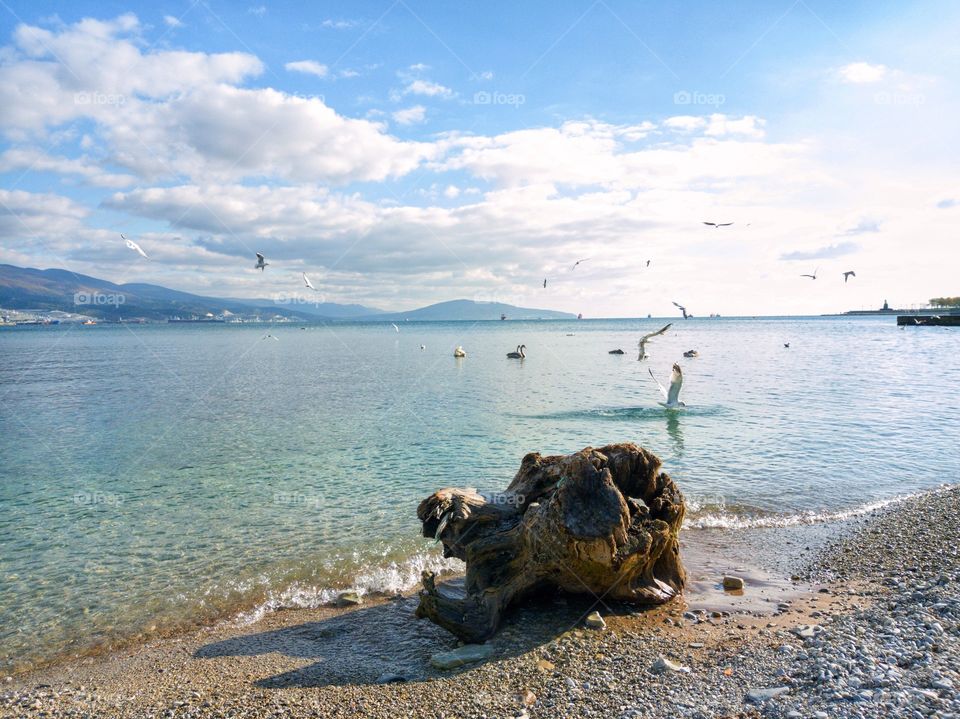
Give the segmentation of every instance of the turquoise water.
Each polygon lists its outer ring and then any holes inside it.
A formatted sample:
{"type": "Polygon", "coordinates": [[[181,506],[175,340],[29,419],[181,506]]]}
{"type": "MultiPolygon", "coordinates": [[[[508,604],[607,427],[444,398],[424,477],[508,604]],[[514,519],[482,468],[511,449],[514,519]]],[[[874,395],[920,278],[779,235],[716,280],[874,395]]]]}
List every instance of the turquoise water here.
{"type": "Polygon", "coordinates": [[[671,331],[648,344],[649,360],[636,362],[636,337],[664,324],[657,320],[449,323],[368,324],[323,326],[108,326],[0,330],[0,663],[13,667],[243,613],[250,618],[267,607],[311,605],[327,600],[336,587],[386,592],[411,586],[424,566],[441,566],[432,542],[419,538],[415,510],[420,498],[445,485],[504,488],[526,452],[564,453],[617,441],[635,441],[658,454],[692,502],[687,527],[740,527],[809,521],[960,479],[960,330],[939,328],[897,329],[892,318],[676,320],[671,331]],[[674,360],[684,367],[683,412],[664,411],[647,366],[666,382],[674,360]],[[507,360],[504,354],[524,342],[527,360],[507,360]],[[462,361],[451,356],[458,343],[469,353],[462,361]],[[684,360],[682,351],[696,348],[701,357],[684,360]]]}

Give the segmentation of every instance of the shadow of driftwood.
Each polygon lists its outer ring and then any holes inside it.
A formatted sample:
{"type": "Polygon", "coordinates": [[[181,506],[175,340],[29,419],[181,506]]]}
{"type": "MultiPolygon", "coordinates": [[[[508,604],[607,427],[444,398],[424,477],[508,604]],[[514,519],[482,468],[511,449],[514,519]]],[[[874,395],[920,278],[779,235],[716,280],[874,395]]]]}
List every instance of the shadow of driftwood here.
{"type": "MultiPolygon", "coordinates": [[[[341,613],[328,619],[233,638],[209,644],[199,649],[194,656],[199,659],[235,656],[253,656],[275,653],[313,661],[306,666],[257,681],[256,686],[268,688],[378,683],[391,675],[407,681],[420,681],[439,676],[448,676],[475,668],[476,664],[441,673],[430,665],[432,654],[456,648],[456,638],[431,622],[414,618],[417,597],[409,597],[341,613]]],[[[582,624],[583,617],[591,610],[599,608],[604,614],[634,612],[638,609],[599,603],[594,597],[553,594],[528,599],[522,606],[508,615],[499,632],[489,642],[494,648],[490,661],[523,654],[582,624]]]]}

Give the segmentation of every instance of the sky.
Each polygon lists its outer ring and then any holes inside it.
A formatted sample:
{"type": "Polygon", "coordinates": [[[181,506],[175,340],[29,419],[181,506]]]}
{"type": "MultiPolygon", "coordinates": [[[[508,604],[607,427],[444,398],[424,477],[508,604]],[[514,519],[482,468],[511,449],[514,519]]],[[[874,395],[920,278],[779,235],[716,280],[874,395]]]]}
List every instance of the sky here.
{"type": "Polygon", "coordinates": [[[321,299],[400,311],[456,297],[583,313],[588,318],[675,315],[674,300],[696,315],[812,314],[925,303],[930,297],[960,294],[960,43],[960,5],[954,2],[695,1],[457,2],[57,2],[0,0],[0,263],[39,268],[59,267],[117,282],[148,282],[211,296],[287,299],[309,295],[301,276],[306,272],[321,299]],[[148,259],[125,247],[120,232],[140,243],[148,259]],[[266,271],[254,270],[256,251],[267,256],[266,271]],[[734,223],[717,229],[702,222],[734,223]]]}

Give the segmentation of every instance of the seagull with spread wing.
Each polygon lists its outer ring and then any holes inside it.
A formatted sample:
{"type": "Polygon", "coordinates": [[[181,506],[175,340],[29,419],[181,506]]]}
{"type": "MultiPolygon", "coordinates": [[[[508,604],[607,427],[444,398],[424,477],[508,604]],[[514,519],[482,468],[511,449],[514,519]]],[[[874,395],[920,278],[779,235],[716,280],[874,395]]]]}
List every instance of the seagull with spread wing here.
{"type": "Polygon", "coordinates": [[[685,307],[674,301],[673,300],[672,304],[681,310],[684,319],[688,319],[689,316],[687,311],[685,307]]]}
{"type": "Polygon", "coordinates": [[[312,290],[316,291],[316,289],[308,277],[305,273],[301,273],[306,287],[312,290]]]}
{"type": "Polygon", "coordinates": [[[641,337],[638,343],[639,354],[638,355],[638,362],[648,357],[645,351],[645,347],[647,342],[654,337],[664,333],[672,326],[672,322],[668,324],[655,332],[649,333],[641,337]]]}
{"type": "Polygon", "coordinates": [[[711,226],[715,228],[730,226],[734,224],[733,222],[718,223],[709,221],[703,221],[703,225],[711,226]]]}
{"type": "Polygon", "coordinates": [[[145,252],[138,244],[132,240],[128,239],[125,235],[121,233],[120,237],[124,240],[127,247],[135,251],[145,259],[149,259],[148,255],[145,252]]]}
{"type": "Polygon", "coordinates": [[[817,274],[819,270],[819,268],[817,268],[814,272],[813,274],[802,274],[799,276],[809,278],[813,280],[817,280],[817,274]]]}
{"type": "Polygon", "coordinates": [[[680,365],[673,363],[669,390],[664,387],[655,376],[650,368],[648,368],[649,375],[653,378],[666,401],[659,403],[666,408],[671,409],[678,409],[686,406],[679,400],[679,396],[683,381],[683,377],[680,365]]]}
{"type": "Polygon", "coordinates": [[[585,261],[587,261],[591,258],[585,258],[577,260],[571,269],[571,271],[576,268],[579,264],[585,261]]]}
{"type": "Polygon", "coordinates": [[[847,283],[848,280],[850,276],[856,277],[855,271],[848,271],[841,273],[843,274],[845,283],[847,283]]]}
{"type": "Polygon", "coordinates": [[[254,269],[260,269],[262,272],[269,263],[265,262],[265,258],[262,253],[256,252],[257,262],[254,269]]]}

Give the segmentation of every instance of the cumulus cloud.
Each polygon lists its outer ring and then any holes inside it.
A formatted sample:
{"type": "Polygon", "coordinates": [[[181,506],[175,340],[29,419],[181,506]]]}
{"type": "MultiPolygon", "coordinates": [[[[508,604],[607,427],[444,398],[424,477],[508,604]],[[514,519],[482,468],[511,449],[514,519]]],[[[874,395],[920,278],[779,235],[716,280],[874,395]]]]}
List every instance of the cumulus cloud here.
{"type": "Polygon", "coordinates": [[[408,173],[436,152],[429,144],[398,141],[378,123],[342,117],[318,98],[300,98],[270,88],[248,89],[239,85],[262,72],[260,59],[245,53],[212,54],[169,50],[142,51],[135,37],[139,24],[134,16],[126,15],[111,21],[84,20],[55,32],[21,25],[14,31],[14,45],[0,61],[0,127],[11,137],[25,139],[81,118],[95,123],[94,143],[99,143],[109,162],[149,181],[178,176],[223,180],[245,177],[273,177],[295,181],[326,181],[334,183],[380,180],[408,173]]]}
{"type": "Polygon", "coordinates": [[[174,16],[170,15],[165,15],[163,19],[165,24],[169,27],[174,28],[180,27],[183,25],[182,21],[178,18],[174,16]]]}
{"type": "Polygon", "coordinates": [[[885,65],[879,64],[871,64],[867,62],[859,61],[842,66],[837,71],[839,78],[844,82],[854,84],[867,84],[879,82],[887,76],[889,69],[885,65]]]}
{"type": "Polygon", "coordinates": [[[23,171],[48,172],[66,175],[78,175],[90,184],[98,187],[117,188],[129,186],[137,180],[134,176],[127,174],[105,172],[99,164],[87,157],[71,158],[52,156],[36,148],[28,147],[24,148],[12,148],[0,154],[0,172],[5,172],[18,170],[23,171]]]}
{"type": "Polygon", "coordinates": [[[413,79],[408,82],[403,90],[403,94],[407,95],[412,94],[433,97],[449,98],[455,94],[451,89],[440,84],[428,80],[420,79],[413,79]]]}
{"type": "Polygon", "coordinates": [[[393,112],[392,117],[398,124],[407,125],[419,123],[424,121],[426,117],[426,108],[421,105],[416,105],[411,107],[393,112]]]}
{"type": "Polygon", "coordinates": [[[852,236],[870,233],[876,233],[880,231],[881,227],[881,221],[870,217],[862,217],[852,224],[844,228],[841,233],[844,236],[852,236]]]}
{"type": "Polygon", "coordinates": [[[829,259],[835,258],[851,254],[857,251],[860,247],[857,243],[849,241],[810,250],[797,250],[785,253],[781,255],[781,260],[806,260],[829,259]]]}
{"type": "Polygon", "coordinates": [[[312,60],[303,60],[299,61],[287,62],[284,67],[289,71],[313,75],[322,78],[327,77],[329,70],[327,66],[312,60]]]}

